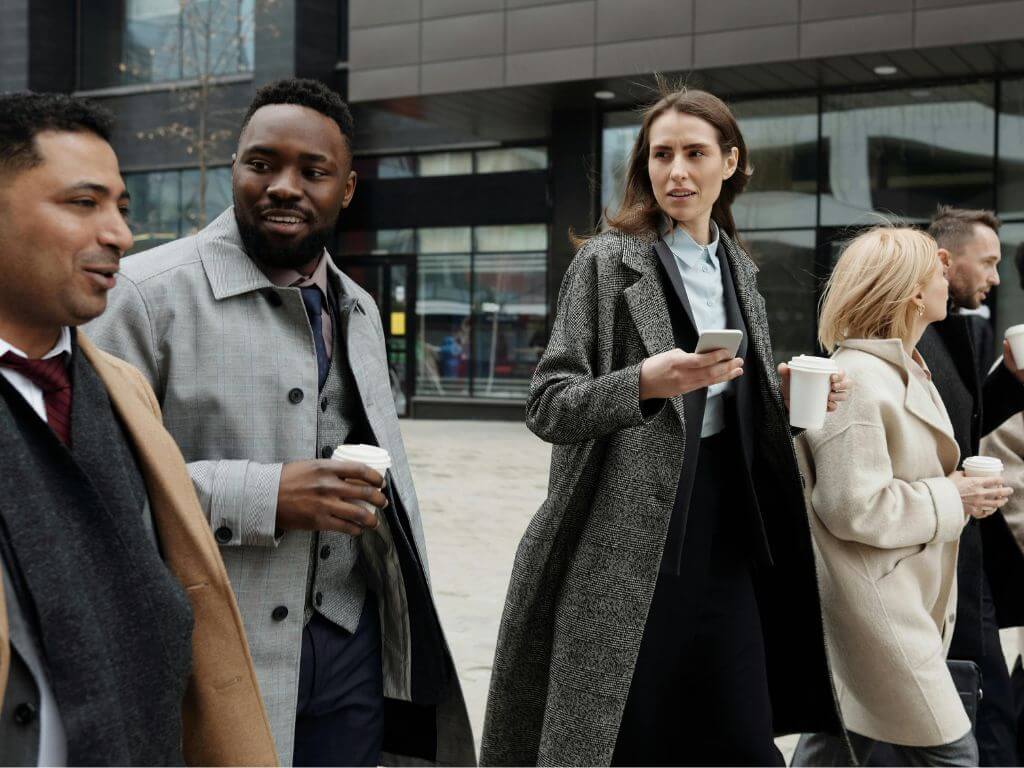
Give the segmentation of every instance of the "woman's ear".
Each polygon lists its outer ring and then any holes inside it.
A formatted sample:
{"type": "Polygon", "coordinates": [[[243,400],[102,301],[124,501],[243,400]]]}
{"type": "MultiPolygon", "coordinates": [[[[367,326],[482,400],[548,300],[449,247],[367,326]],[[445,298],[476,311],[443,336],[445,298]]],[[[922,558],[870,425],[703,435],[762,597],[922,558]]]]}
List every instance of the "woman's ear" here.
{"type": "Polygon", "coordinates": [[[724,167],[723,180],[729,179],[737,170],[739,158],[739,151],[737,147],[732,147],[729,152],[725,157],[724,167]]]}

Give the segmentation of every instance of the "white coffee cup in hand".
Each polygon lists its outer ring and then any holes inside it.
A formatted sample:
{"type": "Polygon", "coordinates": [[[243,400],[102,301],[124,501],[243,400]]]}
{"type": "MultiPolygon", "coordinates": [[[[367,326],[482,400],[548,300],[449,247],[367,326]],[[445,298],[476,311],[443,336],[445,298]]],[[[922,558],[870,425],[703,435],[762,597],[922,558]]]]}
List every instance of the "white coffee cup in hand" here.
{"type": "MultiPolygon", "coordinates": [[[[343,461],[349,461],[363,464],[378,472],[387,481],[386,474],[393,464],[389,452],[385,449],[375,446],[363,444],[342,444],[337,447],[332,455],[332,459],[343,461]]],[[[369,512],[376,515],[378,511],[375,506],[366,501],[353,499],[352,502],[362,507],[369,512]]]]}

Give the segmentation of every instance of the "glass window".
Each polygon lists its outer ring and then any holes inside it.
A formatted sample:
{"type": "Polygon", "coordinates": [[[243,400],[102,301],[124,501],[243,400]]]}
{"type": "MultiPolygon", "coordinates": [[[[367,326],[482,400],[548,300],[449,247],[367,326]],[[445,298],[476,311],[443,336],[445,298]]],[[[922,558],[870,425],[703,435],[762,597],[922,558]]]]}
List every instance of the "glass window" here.
{"type": "Polygon", "coordinates": [[[825,96],[822,139],[827,149],[828,167],[824,169],[826,194],[821,199],[821,223],[826,225],[869,224],[877,221],[876,211],[924,222],[941,202],[967,208],[990,208],[993,204],[993,150],[995,135],[994,87],[991,82],[962,85],[825,96]]]}
{"type": "Polygon", "coordinates": [[[195,78],[202,75],[223,75],[252,71],[254,56],[253,24],[254,20],[254,0],[87,0],[79,3],[81,24],[80,41],[80,88],[94,88],[195,78]],[[111,28],[112,19],[120,21],[111,28]]]}
{"type": "Polygon", "coordinates": [[[1024,322],[1024,278],[1017,265],[1019,254],[1024,257],[1024,223],[1010,223],[1002,226],[999,233],[1003,248],[1002,259],[999,265],[1000,283],[997,289],[995,312],[996,326],[996,354],[999,354],[999,346],[1007,327],[1024,322]]]}
{"type": "Polygon", "coordinates": [[[818,142],[817,100],[813,98],[798,98],[738,102],[733,105],[748,151],[753,172],[745,190],[736,200],[733,211],[737,227],[743,229],[816,226],[817,220],[818,142]]]}
{"type": "Polygon", "coordinates": [[[471,152],[451,152],[444,153],[420,155],[416,156],[418,167],[418,175],[423,177],[438,176],[463,175],[473,173],[473,157],[471,152]]]}
{"type": "Polygon", "coordinates": [[[1024,80],[1006,80],[1001,85],[1001,111],[999,117],[999,181],[997,200],[1000,216],[1024,216],[1024,80]]]}
{"type": "Polygon", "coordinates": [[[486,226],[475,227],[476,252],[505,252],[546,251],[548,239],[548,226],[543,224],[533,225],[486,226]]]}
{"type": "Polygon", "coordinates": [[[534,370],[546,344],[546,251],[536,253],[494,254],[477,255],[474,260],[474,287],[473,318],[474,338],[473,361],[474,368],[473,395],[479,397],[526,399],[534,370]]]}
{"type": "Polygon", "coordinates": [[[417,294],[416,301],[417,335],[416,351],[417,361],[416,392],[424,396],[469,395],[470,319],[470,284],[471,256],[467,254],[431,254],[420,254],[417,263],[417,294]]]}
{"type": "Polygon", "coordinates": [[[640,116],[633,112],[607,114],[602,136],[601,206],[603,215],[615,215],[621,203],[631,151],[639,130],[640,116]]]}
{"type": "Polygon", "coordinates": [[[144,250],[178,238],[181,229],[180,190],[180,173],[176,171],[124,174],[124,181],[130,197],[130,217],[134,238],[133,252],[144,250]]]}
{"type": "Polygon", "coordinates": [[[206,169],[205,216],[199,216],[199,170],[192,169],[125,174],[125,183],[131,198],[131,220],[135,241],[133,252],[141,251],[197,231],[221,214],[231,203],[231,174],[229,166],[206,169]]]}
{"type": "Polygon", "coordinates": [[[521,147],[503,149],[483,150],[476,152],[476,172],[482,174],[487,173],[544,170],[548,167],[547,149],[543,147],[521,147]]]}
{"type": "Polygon", "coordinates": [[[470,227],[457,227],[453,228],[426,228],[417,230],[418,240],[418,253],[470,253],[472,249],[471,232],[470,227]]]}
{"type": "Polygon", "coordinates": [[[815,259],[815,230],[796,230],[791,231],[757,232],[741,233],[741,237],[751,257],[759,267],[758,287],[765,300],[776,363],[786,361],[796,354],[815,354],[818,349],[816,340],[817,318],[817,284],[814,271],[815,259]]]}

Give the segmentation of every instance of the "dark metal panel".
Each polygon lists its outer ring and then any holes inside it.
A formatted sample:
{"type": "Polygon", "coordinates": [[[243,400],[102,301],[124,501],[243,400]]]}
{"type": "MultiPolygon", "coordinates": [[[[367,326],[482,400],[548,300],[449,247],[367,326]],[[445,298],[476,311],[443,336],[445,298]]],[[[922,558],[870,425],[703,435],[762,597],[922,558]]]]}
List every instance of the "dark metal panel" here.
{"type": "Polygon", "coordinates": [[[48,91],[71,92],[75,89],[76,63],[75,59],[76,43],[76,4],[65,0],[30,0],[28,21],[29,43],[29,66],[28,87],[35,91],[48,91]]]}
{"type": "Polygon", "coordinates": [[[550,217],[547,192],[547,171],[401,179],[360,179],[351,206],[342,216],[338,226],[344,230],[365,230],[512,224],[546,222],[550,217]]]}

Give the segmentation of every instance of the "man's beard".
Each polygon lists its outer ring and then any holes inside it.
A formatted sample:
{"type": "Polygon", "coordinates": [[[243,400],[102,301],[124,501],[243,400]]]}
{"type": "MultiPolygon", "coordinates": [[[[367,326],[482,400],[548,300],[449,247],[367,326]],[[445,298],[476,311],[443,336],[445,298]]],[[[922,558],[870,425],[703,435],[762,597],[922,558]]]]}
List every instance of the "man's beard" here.
{"type": "Polygon", "coordinates": [[[314,229],[309,234],[297,242],[284,246],[274,244],[263,234],[255,224],[242,220],[238,215],[237,205],[235,211],[236,221],[244,247],[249,257],[261,265],[273,268],[298,269],[318,259],[333,236],[334,224],[314,229]]]}

